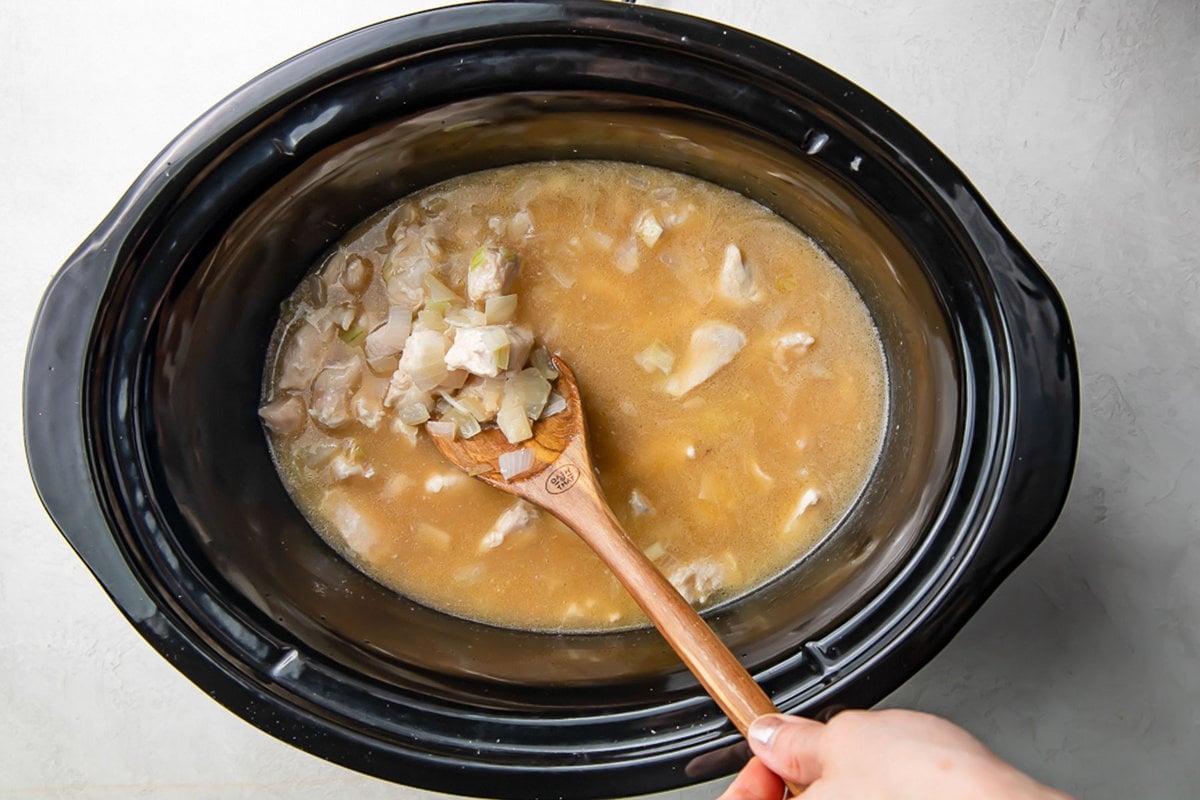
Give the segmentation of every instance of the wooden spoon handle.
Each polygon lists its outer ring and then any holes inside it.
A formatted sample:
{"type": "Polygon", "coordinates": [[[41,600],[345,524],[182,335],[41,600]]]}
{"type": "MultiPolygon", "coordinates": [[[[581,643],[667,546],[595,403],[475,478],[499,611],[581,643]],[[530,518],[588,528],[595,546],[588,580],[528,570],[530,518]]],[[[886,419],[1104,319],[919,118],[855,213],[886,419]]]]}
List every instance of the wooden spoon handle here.
{"type": "Polygon", "coordinates": [[[601,505],[588,515],[586,536],[595,550],[623,584],[679,656],[742,734],[746,735],[752,721],[762,715],[778,712],[775,706],[739,661],[691,606],[625,533],[606,505],[601,505]]]}
{"type": "Polygon", "coordinates": [[[579,535],[600,557],[618,578],[682,660],[743,735],[747,735],[751,722],[759,716],[777,712],[775,706],[742,665],[692,607],[632,541],[613,514],[596,479],[581,436],[567,444],[549,471],[522,483],[521,493],[551,512],[579,535]]]}

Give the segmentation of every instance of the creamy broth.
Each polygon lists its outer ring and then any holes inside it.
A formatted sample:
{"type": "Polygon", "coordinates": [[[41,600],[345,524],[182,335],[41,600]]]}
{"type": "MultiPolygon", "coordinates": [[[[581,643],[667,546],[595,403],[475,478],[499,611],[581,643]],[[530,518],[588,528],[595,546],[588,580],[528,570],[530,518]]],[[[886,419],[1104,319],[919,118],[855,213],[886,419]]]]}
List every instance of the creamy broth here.
{"type": "Polygon", "coordinates": [[[599,477],[614,511],[632,538],[688,599],[702,607],[744,593],[796,563],[837,523],[863,488],[878,453],[886,414],[886,365],[867,309],[844,274],[802,233],[760,205],[738,194],[680,174],[632,164],[578,161],[519,165],[455,178],[406,198],[354,231],[285,304],[267,366],[264,414],[279,470],[296,502],[327,542],[373,578],[412,599],[456,615],[510,627],[553,631],[621,628],[645,622],[635,604],[587,547],[555,519],[454,470],[438,455],[424,431],[399,422],[399,402],[387,404],[397,365],[393,356],[376,357],[348,375],[331,354],[361,353],[367,334],[379,341],[390,319],[410,326],[415,297],[397,285],[430,270],[446,287],[466,296],[468,266],[483,244],[515,256],[515,320],[571,366],[580,383],[599,477]],[[729,363],[688,376],[705,333],[737,337],[729,363]]]}

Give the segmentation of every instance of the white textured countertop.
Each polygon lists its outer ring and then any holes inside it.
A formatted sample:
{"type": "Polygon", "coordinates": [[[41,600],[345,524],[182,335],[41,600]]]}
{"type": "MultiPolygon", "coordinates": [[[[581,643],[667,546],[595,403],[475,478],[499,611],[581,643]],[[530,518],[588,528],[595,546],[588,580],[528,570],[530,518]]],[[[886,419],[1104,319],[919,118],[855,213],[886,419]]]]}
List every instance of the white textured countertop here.
{"type": "MultiPolygon", "coordinates": [[[[931,0],[898,10],[859,0],[662,0],[648,4],[684,10],[768,36],[820,61],[872,92],[918,127],[960,166],[1062,291],[1075,326],[1082,373],[1083,427],[1076,479],[1063,517],[1043,546],[1006,582],[947,649],[887,701],[940,713],[974,731],[1000,754],[1041,779],[1086,798],[1190,798],[1200,786],[1200,210],[1200,8],[1192,2],[931,0]]],[[[25,468],[20,425],[20,378],[27,336],[38,299],[57,268],[109,210],[146,163],[180,130],[229,91],[288,56],[355,27],[431,4],[400,0],[360,2],[23,2],[0,0],[0,332],[4,531],[0,535],[0,798],[422,798],[434,795],[392,786],[319,760],[263,734],[208,698],[154,652],[127,624],[42,511],[25,468]]],[[[663,795],[688,800],[716,796],[718,784],[663,795]]]]}

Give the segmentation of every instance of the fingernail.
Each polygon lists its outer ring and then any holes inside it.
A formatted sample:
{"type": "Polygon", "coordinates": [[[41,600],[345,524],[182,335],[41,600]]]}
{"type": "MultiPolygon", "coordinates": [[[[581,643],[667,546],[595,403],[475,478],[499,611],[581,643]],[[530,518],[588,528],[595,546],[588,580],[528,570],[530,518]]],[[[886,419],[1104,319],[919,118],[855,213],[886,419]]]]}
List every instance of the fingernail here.
{"type": "Polygon", "coordinates": [[[755,719],[750,726],[748,733],[749,738],[758,743],[769,747],[780,727],[784,724],[782,719],[776,716],[772,716],[768,715],[755,719]]]}

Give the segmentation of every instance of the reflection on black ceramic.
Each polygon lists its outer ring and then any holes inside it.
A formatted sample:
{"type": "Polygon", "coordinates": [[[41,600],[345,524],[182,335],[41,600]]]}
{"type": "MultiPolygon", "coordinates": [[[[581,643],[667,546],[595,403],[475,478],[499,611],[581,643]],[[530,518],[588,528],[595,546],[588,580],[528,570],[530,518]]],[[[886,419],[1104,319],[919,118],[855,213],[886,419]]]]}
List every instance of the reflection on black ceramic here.
{"type": "Polygon", "coordinates": [[[737,735],[653,631],[563,637],[503,630],[447,617],[393,595],[339,560],[306,525],[277,478],[255,415],[263,355],[279,304],[310,265],[353,224],[411,190],[465,171],[544,158],[623,158],[692,173],[759,199],[813,235],[847,270],[880,324],[891,373],[891,431],[867,497],[815,555],[758,592],[709,613],[709,620],[785,710],[813,714],[836,704],[867,705],[881,698],[931,658],[1053,525],[1067,490],[1077,438],[1077,375],[1068,320],[1053,287],[954,167],[905,122],[861,90],[793,52],[719,25],[663,11],[604,2],[511,2],[437,10],[373,26],[318,47],[259,78],[216,107],[168,147],[60,272],[44,298],[28,353],[24,408],[28,457],[41,497],[63,533],[139,631],[194,682],[255,725],[318,755],[387,779],[446,792],[507,797],[634,795],[729,773],[744,756],[737,735]]]}

